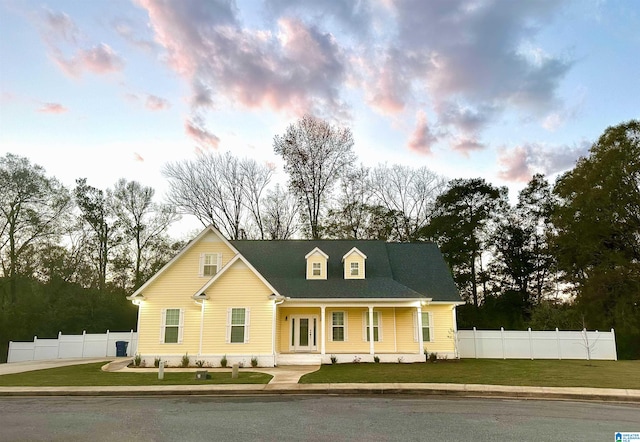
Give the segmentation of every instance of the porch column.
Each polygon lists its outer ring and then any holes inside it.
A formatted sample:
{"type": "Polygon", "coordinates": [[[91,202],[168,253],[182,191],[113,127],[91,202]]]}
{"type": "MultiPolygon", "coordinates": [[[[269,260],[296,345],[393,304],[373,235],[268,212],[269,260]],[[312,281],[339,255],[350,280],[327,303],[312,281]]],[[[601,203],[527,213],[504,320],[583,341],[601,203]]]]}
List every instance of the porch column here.
{"type": "Polygon", "coordinates": [[[369,324],[369,332],[370,350],[370,354],[374,356],[374,333],[373,310],[373,306],[368,306],[369,324]]]}
{"type": "Polygon", "coordinates": [[[422,315],[421,306],[417,306],[417,319],[418,335],[419,349],[418,354],[422,354],[424,350],[423,344],[423,340],[422,319],[422,315]]]}
{"type": "Polygon", "coordinates": [[[321,321],[320,325],[321,329],[321,355],[325,355],[325,329],[326,331],[325,322],[325,312],[326,308],[325,306],[321,306],[321,321]]]}

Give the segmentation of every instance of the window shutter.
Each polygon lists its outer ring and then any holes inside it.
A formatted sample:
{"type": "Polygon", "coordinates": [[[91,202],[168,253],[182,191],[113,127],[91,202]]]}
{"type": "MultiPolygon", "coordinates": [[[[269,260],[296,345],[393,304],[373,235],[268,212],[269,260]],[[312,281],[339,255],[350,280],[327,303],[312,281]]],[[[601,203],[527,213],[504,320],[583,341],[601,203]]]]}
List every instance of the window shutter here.
{"type": "Polygon", "coordinates": [[[181,308],[179,311],[179,316],[178,337],[178,344],[181,344],[183,340],[184,317],[184,309],[181,308]]]}
{"type": "Polygon", "coordinates": [[[344,341],[347,342],[348,340],[348,315],[346,311],[344,311],[344,341]]]}
{"type": "Polygon", "coordinates": [[[230,343],[231,333],[231,323],[232,309],[228,307],[227,311],[227,315],[226,334],[226,343],[230,343]]]}
{"type": "Polygon", "coordinates": [[[249,338],[250,318],[250,308],[245,308],[245,317],[244,338],[244,342],[247,343],[249,342],[249,338]]]}
{"type": "Polygon", "coordinates": [[[329,328],[328,334],[329,342],[333,342],[333,312],[328,312],[328,315],[330,319],[329,321],[326,321],[329,328]]]}
{"type": "Polygon", "coordinates": [[[217,256],[217,264],[216,273],[220,272],[222,265],[222,253],[218,253],[217,256]]]}
{"type": "Polygon", "coordinates": [[[433,342],[434,341],[433,326],[432,312],[428,312],[429,324],[428,329],[429,327],[429,342],[433,342]]]}
{"type": "Polygon", "coordinates": [[[202,253],[200,254],[199,263],[199,276],[202,277],[204,276],[204,255],[205,257],[204,253],[202,253]]]}
{"type": "Polygon", "coordinates": [[[367,328],[368,318],[368,311],[364,311],[363,314],[363,329],[362,338],[365,343],[367,340],[367,336],[368,332],[367,328]]]}
{"type": "Polygon", "coordinates": [[[164,343],[165,339],[165,335],[166,317],[166,309],[162,309],[161,312],[161,319],[160,324],[161,322],[160,331],[160,343],[164,343]]]}
{"type": "Polygon", "coordinates": [[[378,342],[382,342],[383,341],[382,326],[382,314],[379,310],[378,312],[374,312],[374,315],[377,315],[378,329],[378,342]]]}
{"type": "Polygon", "coordinates": [[[419,342],[419,337],[418,333],[419,333],[418,327],[418,323],[417,312],[415,311],[412,312],[413,318],[414,340],[414,342],[419,342]]]}

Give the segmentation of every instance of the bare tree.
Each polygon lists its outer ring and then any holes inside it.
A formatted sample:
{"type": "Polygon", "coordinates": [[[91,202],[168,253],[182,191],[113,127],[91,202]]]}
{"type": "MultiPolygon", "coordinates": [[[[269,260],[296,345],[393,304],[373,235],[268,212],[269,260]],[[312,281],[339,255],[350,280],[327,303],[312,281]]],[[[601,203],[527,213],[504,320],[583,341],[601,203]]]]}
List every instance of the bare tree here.
{"type": "MultiPolygon", "coordinates": [[[[136,181],[128,182],[124,179],[120,179],[115,185],[112,193],[113,197],[113,209],[120,222],[126,240],[132,245],[134,270],[133,281],[135,289],[143,283],[143,267],[148,253],[161,238],[172,223],[177,220],[178,216],[172,206],[157,204],[152,200],[155,193],[153,188],[142,185],[136,181]]],[[[128,252],[131,248],[128,243],[124,254],[130,256],[128,252]]]]}
{"type": "Polygon", "coordinates": [[[265,228],[261,211],[263,194],[271,180],[274,171],[273,167],[259,164],[256,160],[247,158],[240,161],[239,165],[243,175],[243,184],[242,189],[244,196],[244,202],[245,206],[249,211],[256,226],[260,239],[265,239],[265,228]]]}
{"type": "Polygon", "coordinates": [[[221,155],[209,153],[201,154],[193,161],[186,160],[165,165],[162,173],[169,181],[170,187],[168,197],[169,202],[182,212],[196,216],[201,223],[206,226],[212,224],[223,232],[231,239],[239,239],[245,236],[243,225],[246,207],[245,199],[244,182],[245,177],[239,160],[227,152],[221,155]]]}
{"type": "Polygon", "coordinates": [[[268,239],[275,240],[284,240],[289,239],[297,232],[298,228],[296,221],[298,217],[297,206],[295,198],[285,190],[281,189],[278,184],[273,190],[268,190],[265,198],[263,202],[263,228],[268,239]]]}
{"type": "Polygon", "coordinates": [[[302,217],[306,223],[309,236],[314,239],[320,238],[320,221],[330,194],[334,185],[356,159],[353,149],[353,137],[350,129],[332,126],[327,122],[309,115],[305,115],[297,122],[289,126],[283,136],[274,136],[274,151],[282,157],[285,163],[285,169],[289,175],[289,186],[294,195],[299,199],[303,210],[302,217]]]}
{"type": "Polygon", "coordinates": [[[420,229],[427,225],[432,215],[437,197],[442,193],[446,186],[446,180],[434,172],[425,167],[414,169],[407,166],[397,165],[388,166],[384,164],[378,166],[371,171],[370,178],[370,187],[379,203],[391,213],[400,214],[394,217],[394,235],[398,241],[409,241],[416,238],[420,229]]]}

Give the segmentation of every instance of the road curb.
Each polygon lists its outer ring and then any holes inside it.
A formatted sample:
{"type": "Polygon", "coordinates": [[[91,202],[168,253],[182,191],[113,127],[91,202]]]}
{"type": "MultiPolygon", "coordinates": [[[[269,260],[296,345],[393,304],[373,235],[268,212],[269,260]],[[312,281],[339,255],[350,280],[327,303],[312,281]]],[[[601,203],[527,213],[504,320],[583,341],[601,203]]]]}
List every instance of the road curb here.
{"type": "Polygon", "coordinates": [[[128,397],[157,395],[197,395],[220,396],[277,395],[390,395],[443,396],[530,399],[535,400],[564,400],[640,403],[640,390],[580,388],[574,387],[521,387],[471,384],[265,384],[258,385],[247,384],[229,385],[147,386],[91,387],[0,387],[0,396],[6,397],[29,396],[124,396],[128,397]]]}

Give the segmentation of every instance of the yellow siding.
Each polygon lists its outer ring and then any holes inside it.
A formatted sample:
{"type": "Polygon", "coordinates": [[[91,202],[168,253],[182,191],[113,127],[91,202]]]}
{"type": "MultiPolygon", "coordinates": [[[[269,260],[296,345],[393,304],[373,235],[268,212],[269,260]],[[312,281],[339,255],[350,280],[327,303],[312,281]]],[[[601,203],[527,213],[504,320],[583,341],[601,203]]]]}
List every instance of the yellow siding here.
{"type": "MultiPolygon", "coordinates": [[[[201,307],[191,298],[210,278],[199,276],[201,253],[222,253],[222,266],[226,265],[234,256],[233,251],[218,237],[213,233],[208,233],[181,256],[144,290],[145,299],[139,309],[139,334],[138,353],[145,355],[196,355],[199,349],[200,337],[201,307]],[[162,308],[180,308],[184,310],[183,341],[177,344],[166,344],[161,342],[162,308]]],[[[203,353],[219,353],[252,352],[271,353],[272,301],[268,301],[267,296],[271,293],[257,277],[242,262],[237,262],[207,290],[211,300],[206,302],[203,353]],[[250,338],[248,344],[225,344],[227,307],[250,307],[250,338]],[[207,342],[212,336],[216,339],[213,343],[207,342]],[[222,344],[220,344],[219,333],[222,333],[222,344]],[[211,329],[215,323],[216,333],[211,329]]]]}
{"type": "Polygon", "coordinates": [[[307,258],[307,279],[320,279],[327,280],[327,260],[320,253],[316,252],[307,258]],[[313,276],[312,269],[313,263],[321,263],[321,272],[320,276],[313,276]]]}
{"type": "MultiPolygon", "coordinates": [[[[423,307],[422,312],[431,312],[433,336],[431,342],[425,342],[423,346],[430,352],[454,352],[453,333],[452,335],[453,325],[452,306],[444,304],[442,305],[430,305],[423,307]]],[[[418,342],[416,339],[416,323],[415,314],[416,310],[412,308],[396,308],[397,319],[398,341],[398,352],[403,352],[408,353],[417,352],[418,342]]]]}
{"type": "Polygon", "coordinates": [[[363,257],[355,252],[353,252],[345,258],[344,263],[344,279],[365,279],[365,261],[363,257]],[[359,276],[351,276],[350,267],[352,262],[357,262],[359,265],[359,276]]]}

